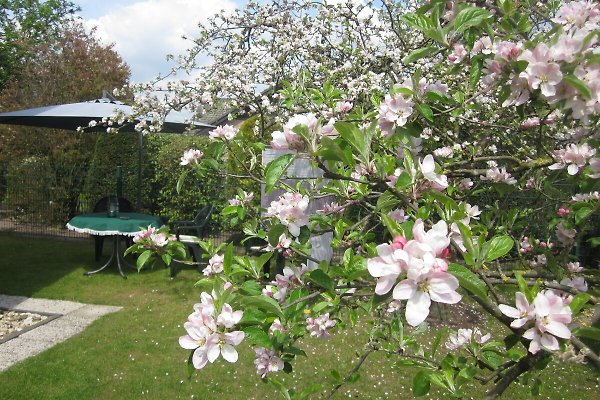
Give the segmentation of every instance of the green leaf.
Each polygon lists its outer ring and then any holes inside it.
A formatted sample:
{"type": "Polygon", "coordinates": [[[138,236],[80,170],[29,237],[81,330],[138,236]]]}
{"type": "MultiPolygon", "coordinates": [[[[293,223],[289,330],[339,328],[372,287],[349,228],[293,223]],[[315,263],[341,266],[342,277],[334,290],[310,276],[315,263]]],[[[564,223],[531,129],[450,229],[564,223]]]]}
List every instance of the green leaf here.
{"type": "Polygon", "coordinates": [[[353,162],[352,158],[348,158],[346,152],[333,140],[327,137],[322,137],[320,143],[320,148],[316,155],[320,156],[324,160],[336,161],[340,161],[352,166],[353,162]]]}
{"type": "Polygon", "coordinates": [[[576,329],[573,333],[579,338],[584,338],[589,339],[600,342],[600,330],[599,328],[591,327],[583,327],[576,329]]]}
{"type": "Polygon", "coordinates": [[[287,229],[285,225],[281,224],[277,224],[272,226],[271,227],[268,234],[268,241],[270,245],[274,247],[277,246],[278,242],[279,242],[279,238],[287,229]]]}
{"type": "Polygon", "coordinates": [[[258,295],[262,293],[262,286],[258,283],[255,281],[246,281],[241,285],[240,290],[243,294],[250,295],[258,295]]]}
{"type": "Polygon", "coordinates": [[[479,26],[484,20],[491,18],[492,15],[486,10],[481,8],[475,7],[464,7],[457,15],[452,22],[452,26],[456,32],[461,32],[471,27],[479,26]]]}
{"type": "Polygon", "coordinates": [[[257,295],[258,296],[239,297],[239,302],[242,306],[249,307],[256,307],[268,313],[274,314],[283,320],[285,317],[281,308],[277,301],[267,296],[257,295]]]}
{"type": "Polygon", "coordinates": [[[187,169],[184,169],[179,177],[176,185],[176,189],[177,193],[180,193],[181,189],[186,178],[190,170],[186,168],[187,169]]]}
{"type": "Polygon", "coordinates": [[[488,299],[487,292],[487,288],[485,282],[481,279],[469,269],[461,265],[453,263],[449,263],[448,272],[450,272],[459,280],[460,286],[472,294],[477,296],[481,299],[484,300],[488,299]]]}
{"type": "Polygon", "coordinates": [[[223,263],[224,270],[226,274],[229,272],[233,264],[233,243],[229,243],[226,247],[225,249],[223,263]]]}
{"type": "Polygon", "coordinates": [[[265,192],[267,193],[271,191],[275,185],[282,177],[285,172],[295,159],[296,155],[297,154],[292,153],[288,154],[285,154],[279,157],[272,161],[266,166],[264,174],[265,178],[265,192]]]}
{"type": "Polygon", "coordinates": [[[139,272],[142,268],[154,254],[151,250],[146,250],[139,256],[136,262],[136,265],[139,272]]]}
{"type": "Polygon", "coordinates": [[[420,114],[428,120],[428,121],[433,122],[433,112],[431,108],[428,105],[424,104],[416,104],[416,107],[420,114]]]}
{"type": "Polygon", "coordinates": [[[353,124],[348,122],[338,122],[334,124],[335,129],[339,132],[341,137],[360,154],[361,161],[367,165],[369,160],[370,140],[369,135],[365,132],[363,132],[353,124]]]}
{"type": "Polygon", "coordinates": [[[195,371],[195,368],[193,364],[193,357],[195,350],[191,350],[190,354],[187,361],[187,365],[188,379],[191,379],[195,371]]]}
{"type": "Polygon", "coordinates": [[[239,326],[255,325],[259,325],[263,324],[266,320],[267,316],[264,312],[255,308],[249,308],[244,310],[242,318],[239,322],[239,326]]]}
{"type": "Polygon", "coordinates": [[[324,288],[329,291],[333,291],[335,288],[335,282],[331,279],[332,278],[320,269],[316,269],[308,274],[308,279],[312,282],[324,288]]]}
{"type": "Polygon", "coordinates": [[[575,89],[587,100],[588,100],[592,97],[592,93],[585,83],[574,75],[572,74],[568,74],[562,77],[564,82],[565,82],[575,89]]]}
{"type": "Polygon", "coordinates": [[[473,257],[470,259],[474,259],[478,257],[478,251],[473,245],[473,240],[471,232],[469,227],[464,224],[460,221],[455,221],[458,227],[462,237],[464,245],[468,253],[473,257]]]}
{"type": "Polygon", "coordinates": [[[507,254],[512,248],[514,243],[512,239],[508,236],[496,236],[490,241],[485,243],[484,248],[487,248],[487,251],[485,255],[485,261],[489,262],[499,258],[507,254]]]}
{"type": "Polygon", "coordinates": [[[420,48],[413,51],[408,55],[402,59],[402,63],[406,65],[407,65],[415,61],[420,59],[434,54],[438,51],[438,47],[428,46],[430,47],[420,48]]]}
{"type": "Polygon", "coordinates": [[[430,389],[430,385],[429,374],[431,374],[427,371],[419,371],[413,379],[412,388],[412,392],[414,396],[422,396],[428,393],[430,389]]]}
{"type": "Polygon", "coordinates": [[[538,396],[541,394],[543,387],[543,381],[539,378],[535,378],[534,381],[533,385],[531,389],[531,394],[534,396],[538,396]]]}
{"type": "Polygon", "coordinates": [[[245,332],[245,337],[251,344],[262,347],[269,348],[273,345],[270,339],[268,334],[261,329],[253,326],[252,326],[241,329],[245,332]]]}
{"type": "Polygon", "coordinates": [[[585,219],[595,211],[590,207],[582,207],[575,212],[575,223],[578,224],[585,219]]]}
{"type": "Polygon", "coordinates": [[[515,271],[515,278],[519,287],[519,289],[526,297],[530,304],[533,300],[533,296],[531,291],[527,283],[523,277],[521,272],[517,271],[516,273],[515,271]]]}
{"type": "Polygon", "coordinates": [[[482,75],[483,60],[479,59],[475,59],[472,63],[469,75],[469,91],[473,92],[477,86],[478,83],[482,75]]]}
{"type": "Polygon", "coordinates": [[[386,191],[378,198],[377,203],[377,210],[381,211],[381,212],[386,214],[396,208],[400,201],[395,195],[388,191],[386,191]]]}
{"type": "Polygon", "coordinates": [[[238,206],[232,205],[228,206],[227,206],[221,211],[221,215],[225,215],[236,214],[238,211],[238,206]]]}
{"type": "Polygon", "coordinates": [[[396,182],[395,187],[398,189],[403,189],[411,185],[413,180],[411,176],[405,171],[403,171],[398,178],[396,182]]]}
{"type": "Polygon", "coordinates": [[[436,354],[438,348],[443,338],[445,337],[446,333],[446,329],[440,329],[438,332],[432,345],[431,355],[433,359],[434,358],[436,354]]]}
{"type": "Polygon", "coordinates": [[[291,400],[290,394],[288,390],[283,383],[271,377],[267,379],[277,388],[284,398],[286,400],[291,400]]]}
{"type": "Polygon", "coordinates": [[[591,298],[592,296],[586,293],[581,293],[574,296],[569,306],[571,309],[573,314],[577,314],[585,305],[591,298]]]}
{"type": "Polygon", "coordinates": [[[408,13],[401,16],[401,20],[410,26],[418,29],[422,31],[429,28],[433,28],[433,24],[427,16],[415,13],[408,13]]]}

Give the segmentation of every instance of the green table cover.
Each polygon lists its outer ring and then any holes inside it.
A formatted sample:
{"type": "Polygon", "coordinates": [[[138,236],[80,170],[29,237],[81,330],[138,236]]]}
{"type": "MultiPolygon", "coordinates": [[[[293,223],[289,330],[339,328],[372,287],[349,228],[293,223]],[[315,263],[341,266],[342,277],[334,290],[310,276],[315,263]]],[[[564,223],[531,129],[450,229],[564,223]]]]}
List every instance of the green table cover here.
{"type": "Polygon", "coordinates": [[[118,235],[129,236],[134,236],[142,230],[147,229],[148,225],[159,229],[163,225],[162,220],[158,217],[150,215],[137,213],[119,213],[117,216],[109,217],[105,211],[98,213],[76,215],[65,225],[68,229],[82,233],[88,233],[93,235],[106,236],[118,235]]]}

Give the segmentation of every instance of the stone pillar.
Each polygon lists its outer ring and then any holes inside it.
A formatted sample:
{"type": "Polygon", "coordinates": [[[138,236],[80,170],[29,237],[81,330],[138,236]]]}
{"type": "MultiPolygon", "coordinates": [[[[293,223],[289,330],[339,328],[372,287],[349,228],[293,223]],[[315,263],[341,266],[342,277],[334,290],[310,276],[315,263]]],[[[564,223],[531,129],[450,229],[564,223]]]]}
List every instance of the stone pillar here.
{"type": "MultiPolygon", "coordinates": [[[[323,170],[312,166],[309,159],[300,155],[291,165],[282,179],[283,182],[294,188],[298,181],[303,181],[303,188],[310,190],[315,188],[315,179],[323,177],[323,170]]],[[[331,247],[332,233],[330,232],[316,236],[311,236],[309,240],[311,244],[311,257],[321,261],[330,261],[333,255],[333,250],[331,247]]],[[[283,190],[274,190],[267,194],[265,192],[265,184],[261,185],[261,207],[268,208],[271,202],[276,200],[283,194],[283,190]]],[[[289,150],[285,150],[265,149],[262,154],[262,163],[265,165],[284,154],[295,153],[295,151],[289,150]]],[[[326,196],[319,199],[310,201],[307,211],[308,214],[314,214],[318,209],[323,209],[324,205],[331,201],[333,196],[326,196]]],[[[317,268],[318,264],[312,261],[308,260],[307,265],[311,270],[317,268]]]]}

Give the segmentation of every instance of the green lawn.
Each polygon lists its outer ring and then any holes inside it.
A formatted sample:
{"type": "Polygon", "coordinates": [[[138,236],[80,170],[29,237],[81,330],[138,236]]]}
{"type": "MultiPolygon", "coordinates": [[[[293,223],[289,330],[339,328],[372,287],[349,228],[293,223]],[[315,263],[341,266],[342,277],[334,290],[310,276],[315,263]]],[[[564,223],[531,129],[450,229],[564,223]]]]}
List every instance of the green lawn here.
{"type": "MultiPolygon", "coordinates": [[[[6,294],[122,306],[123,310],[97,320],[82,333],[0,374],[0,399],[74,399],[249,399],[280,398],[273,386],[261,382],[255,372],[252,351],[242,344],[240,361],[233,365],[220,360],[200,371],[188,381],[185,363],[188,353],[178,346],[178,337],[184,333],[182,326],[200,292],[192,285],[200,276],[196,270],[186,266],[174,279],[170,279],[166,269],[141,272],[127,271],[129,279],[123,280],[113,268],[90,277],[83,276],[83,272],[97,268],[99,263],[93,262],[93,243],[89,241],[38,239],[0,235],[0,294],[6,294]]],[[[333,386],[328,370],[336,368],[343,374],[351,368],[365,336],[364,330],[356,329],[336,335],[329,341],[309,341],[305,343],[309,358],[300,360],[292,374],[278,373],[277,378],[300,390],[314,383],[323,383],[328,392],[333,386]]],[[[410,399],[411,378],[416,371],[409,369],[396,369],[382,356],[374,355],[365,363],[358,381],[341,389],[333,398],[388,399],[410,399]]],[[[542,398],[596,399],[599,392],[597,375],[584,366],[567,365],[544,374],[545,384],[542,398]]],[[[527,388],[514,386],[503,397],[508,399],[527,398],[527,388]]],[[[448,398],[434,390],[428,399],[448,398]]],[[[473,398],[480,398],[483,392],[479,390],[473,398]]]]}

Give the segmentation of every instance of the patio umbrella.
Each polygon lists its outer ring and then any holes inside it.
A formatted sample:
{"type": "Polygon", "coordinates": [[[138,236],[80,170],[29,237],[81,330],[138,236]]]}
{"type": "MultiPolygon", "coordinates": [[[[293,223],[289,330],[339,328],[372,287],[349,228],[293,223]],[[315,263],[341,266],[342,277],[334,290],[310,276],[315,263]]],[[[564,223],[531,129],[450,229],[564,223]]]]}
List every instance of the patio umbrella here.
{"type": "MultiPolygon", "coordinates": [[[[20,125],[70,130],[76,131],[80,126],[86,131],[105,131],[107,127],[100,124],[93,127],[88,126],[91,120],[100,121],[106,117],[114,115],[117,110],[127,116],[132,114],[132,107],[113,98],[107,92],[103,92],[103,98],[82,102],[64,104],[0,113],[0,124],[20,125]]],[[[191,120],[192,113],[172,111],[167,114],[161,132],[182,133],[189,129],[215,128],[214,126],[191,120]]],[[[138,137],[137,205],[139,208],[141,200],[141,177],[143,136],[140,131],[138,137]]],[[[135,132],[135,126],[141,119],[118,126],[119,130],[125,132],[135,132]]]]}

